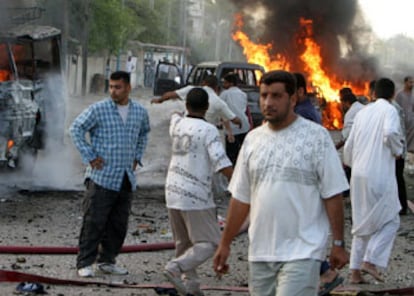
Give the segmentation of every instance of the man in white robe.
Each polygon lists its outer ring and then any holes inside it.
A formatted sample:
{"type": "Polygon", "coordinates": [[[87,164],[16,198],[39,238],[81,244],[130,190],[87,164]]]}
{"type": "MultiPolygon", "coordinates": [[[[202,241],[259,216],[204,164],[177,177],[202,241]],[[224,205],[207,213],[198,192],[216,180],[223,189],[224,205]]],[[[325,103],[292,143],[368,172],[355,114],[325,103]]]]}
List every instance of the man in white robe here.
{"type": "Polygon", "coordinates": [[[403,150],[402,135],[398,112],[391,102],[395,92],[395,85],[391,80],[384,78],[377,81],[375,88],[376,101],[368,105],[358,112],[344,148],[344,163],[352,168],[350,192],[352,208],[352,217],[353,221],[352,230],[353,238],[350,263],[351,275],[350,283],[365,283],[360,271],[367,272],[377,280],[383,280],[379,270],[387,267],[388,262],[399,225],[399,212],[401,207],[399,202],[397,184],[395,176],[395,159],[401,156],[403,150]]]}

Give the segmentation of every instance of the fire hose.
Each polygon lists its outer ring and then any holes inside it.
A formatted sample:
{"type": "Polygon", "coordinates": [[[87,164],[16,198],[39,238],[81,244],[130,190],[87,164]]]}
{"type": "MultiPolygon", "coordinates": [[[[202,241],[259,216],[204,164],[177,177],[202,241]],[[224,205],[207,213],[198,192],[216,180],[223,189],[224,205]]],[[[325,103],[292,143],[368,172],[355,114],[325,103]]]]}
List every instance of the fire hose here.
{"type": "MultiPolygon", "coordinates": [[[[127,288],[150,289],[162,288],[169,289],[173,287],[173,286],[169,284],[132,284],[100,281],[88,280],[81,280],[63,279],[52,277],[41,276],[28,273],[4,270],[0,270],[0,282],[39,282],[48,284],[61,285],[72,285],[81,286],[92,285],[105,286],[117,288],[127,288]]],[[[202,286],[201,289],[206,290],[228,291],[241,292],[248,292],[248,288],[246,287],[213,286],[202,286]]]]}
{"type": "MultiPolygon", "coordinates": [[[[173,285],[165,284],[133,284],[119,283],[100,281],[84,280],[62,279],[53,277],[49,277],[26,273],[7,270],[0,270],[0,282],[36,282],[59,285],[75,285],[79,286],[92,285],[100,285],[118,288],[160,289],[171,289],[173,285]]],[[[0,254],[76,254],[80,248],[77,247],[45,246],[0,246],[0,254]]],[[[164,250],[176,248],[174,242],[164,242],[162,243],[149,243],[125,246],[122,247],[121,252],[126,253],[164,250]]],[[[202,289],[207,290],[229,291],[240,292],[248,292],[248,288],[244,287],[212,286],[203,286],[202,289]]]]}
{"type": "MultiPolygon", "coordinates": [[[[80,248],[77,247],[48,246],[0,246],[0,254],[76,254],[80,248]]],[[[154,251],[172,249],[176,248],[174,242],[167,242],[163,243],[149,243],[133,245],[125,246],[122,247],[121,252],[126,253],[137,252],[154,251]]]]}
{"type": "MultiPolygon", "coordinates": [[[[0,282],[39,282],[48,284],[63,285],[75,285],[79,286],[94,285],[100,285],[117,288],[159,289],[169,289],[173,287],[168,284],[138,284],[118,283],[101,281],[83,280],[63,279],[7,270],[0,270],[0,282]]],[[[0,246],[0,254],[76,254],[80,248],[77,247],[45,246],[0,246]]],[[[151,243],[123,246],[121,252],[125,253],[163,250],[176,248],[174,242],[165,242],[161,243],[151,243]]],[[[364,291],[380,295],[385,293],[389,293],[395,295],[414,295],[414,287],[408,287],[404,288],[371,290],[362,290],[364,291]]],[[[201,286],[202,290],[230,291],[237,292],[248,292],[248,287],[220,286],[201,286]]],[[[349,287],[345,286],[334,290],[339,293],[352,291],[357,292],[363,292],[353,287],[349,287]]]]}

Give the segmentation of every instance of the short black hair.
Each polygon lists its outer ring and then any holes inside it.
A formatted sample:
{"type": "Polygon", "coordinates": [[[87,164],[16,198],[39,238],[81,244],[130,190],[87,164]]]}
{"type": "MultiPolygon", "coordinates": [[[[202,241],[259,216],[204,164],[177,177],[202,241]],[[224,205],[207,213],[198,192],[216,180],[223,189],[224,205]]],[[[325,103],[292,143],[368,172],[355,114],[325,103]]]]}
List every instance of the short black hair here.
{"type": "Polygon", "coordinates": [[[371,80],[369,84],[369,90],[371,91],[375,91],[375,88],[376,80],[371,80]]]}
{"type": "Polygon", "coordinates": [[[391,79],[387,78],[382,78],[378,80],[377,81],[375,85],[375,92],[376,98],[383,98],[388,100],[392,98],[394,96],[395,90],[395,85],[393,81],[391,79]]]}
{"type": "Polygon", "coordinates": [[[404,83],[412,79],[412,76],[407,76],[405,77],[404,78],[404,83]]]}
{"type": "Polygon", "coordinates": [[[345,95],[349,94],[353,94],[352,89],[348,87],[344,87],[340,89],[339,93],[342,98],[345,95]]]}
{"type": "Polygon", "coordinates": [[[275,70],[273,71],[267,72],[262,76],[260,80],[260,84],[264,84],[268,85],[279,82],[280,83],[284,83],[286,92],[291,96],[296,93],[296,80],[294,75],[289,72],[282,70],[275,70]]]}
{"type": "Polygon", "coordinates": [[[204,78],[201,82],[208,86],[214,89],[215,88],[218,86],[218,80],[216,76],[212,75],[209,75],[205,77],[204,78]]]}
{"type": "Polygon", "coordinates": [[[209,99],[208,94],[203,88],[197,87],[192,89],[191,89],[187,95],[186,100],[186,107],[192,111],[198,112],[201,111],[205,111],[208,109],[209,103],[208,104],[209,99]]]}
{"type": "Polygon", "coordinates": [[[304,93],[306,96],[307,92],[307,87],[306,80],[303,74],[298,72],[296,72],[292,74],[295,76],[296,82],[296,90],[299,90],[299,88],[303,88],[304,89],[304,93]]]}
{"type": "Polygon", "coordinates": [[[110,76],[110,80],[122,80],[128,84],[130,83],[130,73],[129,73],[125,71],[114,71],[110,76]]]}
{"type": "Polygon", "coordinates": [[[236,86],[238,81],[238,77],[236,76],[237,74],[233,72],[228,72],[230,73],[225,74],[223,77],[224,80],[234,85],[235,86],[236,86]]]}

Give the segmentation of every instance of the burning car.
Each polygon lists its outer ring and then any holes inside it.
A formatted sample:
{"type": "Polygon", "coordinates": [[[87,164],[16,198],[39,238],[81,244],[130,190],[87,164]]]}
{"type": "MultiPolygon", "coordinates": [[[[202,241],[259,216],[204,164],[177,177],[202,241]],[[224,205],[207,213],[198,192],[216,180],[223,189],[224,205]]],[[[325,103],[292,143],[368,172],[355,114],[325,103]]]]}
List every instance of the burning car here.
{"type": "Polygon", "coordinates": [[[60,45],[61,31],[55,28],[46,26],[23,25],[12,28],[5,32],[0,32],[0,167],[16,168],[25,166],[23,160],[28,155],[30,159],[26,164],[32,165],[38,150],[44,148],[47,136],[53,138],[57,141],[63,140],[64,122],[64,98],[61,91],[52,91],[50,86],[57,85],[62,86],[63,82],[61,68],[60,45]]]}
{"type": "Polygon", "coordinates": [[[210,75],[215,75],[219,82],[219,89],[221,89],[222,78],[228,73],[237,73],[239,80],[238,87],[247,94],[249,110],[251,114],[254,126],[261,125],[263,117],[260,110],[259,103],[259,81],[264,72],[264,68],[258,64],[242,62],[205,62],[195,65],[190,72],[184,83],[181,83],[184,81],[180,70],[175,64],[164,62],[160,62],[157,67],[155,76],[154,87],[154,95],[161,95],[165,92],[177,89],[186,85],[200,85],[200,84],[204,78],[210,75]]]}

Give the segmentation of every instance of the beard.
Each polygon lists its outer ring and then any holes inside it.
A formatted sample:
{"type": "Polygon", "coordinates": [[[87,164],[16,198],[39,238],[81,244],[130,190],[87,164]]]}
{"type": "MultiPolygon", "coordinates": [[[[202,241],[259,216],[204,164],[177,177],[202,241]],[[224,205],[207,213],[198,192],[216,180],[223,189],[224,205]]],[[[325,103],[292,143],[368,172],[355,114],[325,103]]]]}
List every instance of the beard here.
{"type": "Polygon", "coordinates": [[[276,110],[271,110],[273,109],[267,110],[262,110],[262,113],[266,121],[273,125],[279,125],[287,121],[289,117],[292,108],[292,103],[289,99],[289,103],[276,110]]]}

